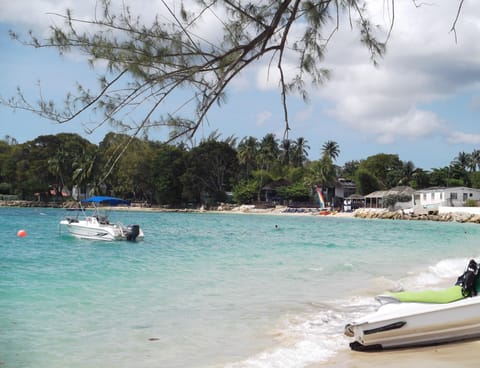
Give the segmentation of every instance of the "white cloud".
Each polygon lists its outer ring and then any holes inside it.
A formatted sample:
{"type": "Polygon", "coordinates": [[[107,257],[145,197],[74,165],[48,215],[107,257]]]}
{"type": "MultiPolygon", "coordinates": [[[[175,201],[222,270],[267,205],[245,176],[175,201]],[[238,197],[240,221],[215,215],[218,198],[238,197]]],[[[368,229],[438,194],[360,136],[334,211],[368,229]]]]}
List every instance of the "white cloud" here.
{"type": "Polygon", "coordinates": [[[96,0],[86,0],[79,2],[72,0],[46,0],[28,1],[18,0],[16,1],[2,1],[0,16],[0,22],[4,22],[27,27],[27,29],[32,29],[37,32],[47,32],[50,25],[62,23],[62,19],[54,14],[65,14],[67,9],[74,9],[74,16],[79,17],[92,16],[92,11],[95,7],[96,0]]]}
{"type": "Polygon", "coordinates": [[[377,136],[378,142],[386,144],[391,143],[397,140],[408,139],[416,139],[422,137],[433,136],[437,135],[443,131],[443,124],[439,121],[437,116],[432,112],[413,109],[403,116],[396,116],[391,119],[386,121],[378,126],[377,130],[372,132],[377,136]]]}
{"type": "Polygon", "coordinates": [[[302,122],[307,120],[311,118],[313,114],[314,110],[313,106],[312,105],[308,105],[306,108],[299,111],[295,114],[294,119],[294,120],[298,122],[302,122]]]}
{"type": "Polygon", "coordinates": [[[460,132],[461,131],[455,131],[449,135],[448,141],[451,143],[456,144],[480,144],[480,134],[476,134],[460,132]]]}
{"type": "Polygon", "coordinates": [[[275,66],[265,65],[258,68],[257,71],[256,82],[256,86],[259,90],[263,91],[274,90],[278,89],[279,85],[279,73],[275,66]]]}
{"type": "MultiPolygon", "coordinates": [[[[73,17],[79,19],[93,19],[102,17],[102,6],[99,0],[38,0],[32,1],[28,0],[2,1],[0,8],[0,22],[21,25],[38,32],[45,31],[53,24],[60,25],[63,21],[62,16],[66,14],[67,9],[72,11],[73,17]]],[[[158,15],[160,22],[165,18],[172,19],[162,0],[138,0],[132,1],[112,0],[110,6],[111,12],[117,14],[124,11],[128,7],[134,19],[138,14],[145,23],[153,22],[158,15]]],[[[220,9],[216,8],[215,13],[206,11],[203,15],[203,22],[197,24],[196,33],[206,39],[214,40],[219,33],[218,28],[222,14],[220,9]]],[[[199,5],[195,0],[184,0],[182,3],[188,12],[198,13],[199,5]]],[[[175,0],[166,0],[165,2],[173,12],[179,14],[181,7],[179,2],[175,0]]],[[[76,26],[82,28],[81,23],[76,26]]]]}
{"type": "Polygon", "coordinates": [[[273,114],[269,111],[262,111],[261,113],[257,114],[256,121],[256,126],[259,127],[264,126],[268,121],[272,115],[273,114]]]}
{"type": "MultiPolygon", "coordinates": [[[[432,107],[446,102],[457,93],[478,89],[480,69],[480,48],[476,40],[480,26],[480,9],[470,5],[471,10],[464,8],[457,27],[458,43],[454,40],[453,34],[449,33],[457,10],[458,2],[437,2],[433,5],[423,5],[416,9],[411,2],[396,2],[395,12],[395,24],[385,57],[381,60],[378,68],[373,67],[364,48],[359,42],[355,42],[355,31],[340,29],[331,44],[326,62],[333,72],[333,78],[317,91],[316,98],[331,101],[331,106],[327,112],[349,128],[365,135],[375,137],[378,142],[388,144],[407,138],[411,140],[441,134],[447,138],[447,123],[441,120],[436,112],[427,110],[426,106],[432,107]]],[[[388,28],[388,18],[383,8],[375,11],[385,17],[384,28],[388,28]]],[[[378,2],[383,7],[386,2],[378,2]]],[[[383,20],[380,16],[379,24],[383,20]]]]}
{"type": "Polygon", "coordinates": [[[470,107],[475,111],[480,111],[480,95],[474,95],[476,96],[472,96],[470,103],[470,107]]]}

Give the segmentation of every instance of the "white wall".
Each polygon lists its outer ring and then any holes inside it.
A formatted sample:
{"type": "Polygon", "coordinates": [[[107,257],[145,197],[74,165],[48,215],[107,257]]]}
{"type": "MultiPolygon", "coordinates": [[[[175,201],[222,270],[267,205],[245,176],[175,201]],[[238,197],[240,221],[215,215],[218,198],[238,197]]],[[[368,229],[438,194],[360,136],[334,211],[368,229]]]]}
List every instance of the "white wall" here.
{"type": "Polygon", "coordinates": [[[455,213],[463,213],[476,214],[480,215],[480,207],[454,207],[440,206],[438,209],[438,213],[440,214],[455,213]]]}

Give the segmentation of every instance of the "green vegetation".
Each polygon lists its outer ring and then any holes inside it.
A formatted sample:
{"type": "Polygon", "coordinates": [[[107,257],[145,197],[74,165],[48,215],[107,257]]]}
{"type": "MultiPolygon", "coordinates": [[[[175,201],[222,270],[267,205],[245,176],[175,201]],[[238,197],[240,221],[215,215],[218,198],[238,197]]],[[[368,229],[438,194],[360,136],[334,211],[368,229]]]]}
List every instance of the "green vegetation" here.
{"type": "Polygon", "coordinates": [[[313,191],[316,186],[321,187],[328,203],[333,201],[335,183],[340,177],[354,181],[359,195],[400,185],[408,185],[415,189],[421,189],[432,186],[468,186],[480,189],[479,155],[477,150],[470,154],[460,153],[448,166],[428,171],[415,167],[413,162],[402,162],[396,154],[377,154],[358,161],[347,162],[344,166],[335,165],[335,161],[340,154],[340,148],[336,142],[328,141],[322,146],[321,157],[317,160],[308,160],[309,145],[304,138],[280,141],[272,134],[268,134],[260,140],[254,137],[245,137],[237,144],[234,138],[222,140],[215,134],[190,149],[183,144],[175,145],[135,138],[127,135],[110,133],[96,146],[77,134],[62,134],[42,136],[22,144],[9,137],[0,140],[0,195],[4,198],[16,198],[30,200],[64,200],[60,193],[76,188],[85,195],[96,194],[107,194],[156,205],[175,206],[187,206],[214,205],[218,203],[232,201],[243,204],[270,201],[285,203],[314,203],[313,191]]]}

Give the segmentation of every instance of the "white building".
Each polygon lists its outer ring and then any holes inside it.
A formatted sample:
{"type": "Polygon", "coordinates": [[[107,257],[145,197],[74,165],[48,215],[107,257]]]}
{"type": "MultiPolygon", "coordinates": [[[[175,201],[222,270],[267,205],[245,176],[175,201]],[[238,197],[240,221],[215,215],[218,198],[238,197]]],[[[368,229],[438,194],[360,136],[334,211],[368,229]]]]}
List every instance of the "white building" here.
{"type": "Polygon", "coordinates": [[[468,200],[480,201],[480,189],[475,189],[464,187],[434,187],[426,189],[417,190],[413,195],[414,212],[418,214],[438,211],[440,206],[455,207],[465,207],[468,200]]]}

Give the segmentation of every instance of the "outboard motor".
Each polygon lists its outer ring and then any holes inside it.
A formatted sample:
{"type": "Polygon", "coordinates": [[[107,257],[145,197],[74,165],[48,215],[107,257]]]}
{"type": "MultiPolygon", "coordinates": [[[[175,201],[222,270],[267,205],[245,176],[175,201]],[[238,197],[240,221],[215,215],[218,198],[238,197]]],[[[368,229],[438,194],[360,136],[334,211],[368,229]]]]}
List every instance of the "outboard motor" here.
{"type": "Polygon", "coordinates": [[[140,232],[140,228],[139,225],[129,225],[128,228],[128,230],[126,238],[129,241],[135,241],[138,236],[140,232]]]}

